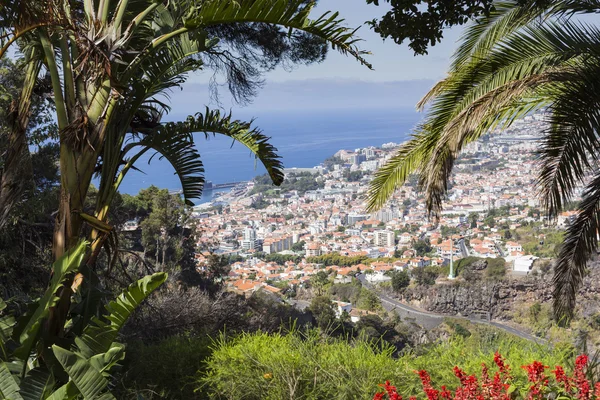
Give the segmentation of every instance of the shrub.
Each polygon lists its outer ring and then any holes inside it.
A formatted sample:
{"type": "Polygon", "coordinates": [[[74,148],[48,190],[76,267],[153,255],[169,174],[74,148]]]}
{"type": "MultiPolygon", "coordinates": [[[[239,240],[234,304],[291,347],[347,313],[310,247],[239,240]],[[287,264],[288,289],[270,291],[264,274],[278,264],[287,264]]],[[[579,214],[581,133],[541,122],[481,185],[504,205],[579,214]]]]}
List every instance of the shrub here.
{"type": "Polygon", "coordinates": [[[199,372],[205,370],[205,360],[210,354],[210,346],[212,342],[207,336],[202,336],[193,338],[182,336],[173,336],[157,343],[147,344],[137,341],[129,344],[124,366],[125,372],[120,380],[120,391],[119,398],[126,399],[138,399],[140,395],[147,399],[155,397],[173,399],[201,399],[206,397],[202,391],[196,392],[195,378],[199,372]]]}
{"type": "Polygon", "coordinates": [[[350,345],[345,341],[336,339],[322,340],[317,333],[313,332],[303,335],[297,332],[284,335],[279,334],[269,335],[264,333],[244,334],[229,341],[222,337],[208,363],[208,373],[199,379],[198,386],[206,385],[213,397],[231,399],[268,399],[277,400],[289,398],[336,399],[365,399],[371,396],[381,375],[389,379],[395,376],[396,362],[390,357],[394,349],[387,345],[376,346],[364,341],[357,341],[350,345]]]}

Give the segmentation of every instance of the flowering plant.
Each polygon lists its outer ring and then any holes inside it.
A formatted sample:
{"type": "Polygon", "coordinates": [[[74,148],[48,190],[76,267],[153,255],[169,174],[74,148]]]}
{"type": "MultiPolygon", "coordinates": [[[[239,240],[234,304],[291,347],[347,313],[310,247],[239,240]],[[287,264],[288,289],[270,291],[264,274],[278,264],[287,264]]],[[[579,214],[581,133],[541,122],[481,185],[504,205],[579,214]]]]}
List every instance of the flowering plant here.
{"type": "MultiPolygon", "coordinates": [[[[456,366],[453,371],[461,384],[453,391],[443,386],[438,390],[433,385],[430,377],[426,370],[414,371],[419,375],[422,385],[424,394],[428,400],[507,400],[518,397],[512,381],[511,368],[497,351],[494,356],[494,360],[497,370],[491,376],[487,365],[483,363],[480,377],[469,375],[456,366]]],[[[593,385],[586,376],[585,371],[588,361],[588,355],[581,355],[576,358],[575,367],[572,375],[568,376],[562,366],[556,366],[550,375],[545,372],[549,367],[537,361],[521,367],[527,371],[529,386],[521,391],[523,397],[529,400],[540,400],[546,398],[561,399],[600,400],[600,381],[593,385]]],[[[374,395],[373,400],[402,400],[402,396],[397,391],[396,387],[387,382],[380,386],[384,389],[374,395]]],[[[415,400],[416,396],[411,396],[409,400],[415,400]]]]}

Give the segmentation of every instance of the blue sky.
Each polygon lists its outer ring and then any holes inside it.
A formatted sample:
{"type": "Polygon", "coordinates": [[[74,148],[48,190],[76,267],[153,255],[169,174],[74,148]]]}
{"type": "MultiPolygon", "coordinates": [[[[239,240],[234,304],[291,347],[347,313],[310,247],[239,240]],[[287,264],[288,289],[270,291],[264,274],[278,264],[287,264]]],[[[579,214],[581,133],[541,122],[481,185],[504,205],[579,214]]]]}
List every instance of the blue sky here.
{"type": "MultiPolygon", "coordinates": [[[[398,45],[390,40],[385,41],[363,23],[380,16],[388,9],[384,6],[368,5],[365,0],[321,0],[313,13],[313,18],[329,10],[338,11],[350,27],[362,26],[357,35],[365,40],[359,44],[362,49],[372,52],[367,58],[374,65],[374,70],[370,70],[348,57],[331,50],[323,63],[306,66],[296,66],[292,72],[279,68],[265,75],[266,84],[252,104],[241,110],[243,114],[259,111],[322,108],[382,108],[411,107],[435,82],[444,76],[450,61],[451,54],[460,35],[461,28],[447,30],[443,42],[432,48],[427,56],[415,56],[406,44],[398,45]]],[[[199,105],[210,103],[206,85],[211,76],[210,71],[193,74],[180,92],[172,93],[173,117],[178,117],[196,111],[199,105]]],[[[224,88],[220,91],[222,107],[237,109],[224,88]]]]}

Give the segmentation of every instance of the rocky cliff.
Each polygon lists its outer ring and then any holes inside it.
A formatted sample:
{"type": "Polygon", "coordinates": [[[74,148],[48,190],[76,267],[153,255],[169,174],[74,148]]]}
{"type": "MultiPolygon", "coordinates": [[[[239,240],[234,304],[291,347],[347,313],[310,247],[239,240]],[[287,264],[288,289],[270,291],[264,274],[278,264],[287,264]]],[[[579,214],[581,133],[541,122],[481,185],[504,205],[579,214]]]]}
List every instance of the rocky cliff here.
{"type": "MultiPolygon", "coordinates": [[[[550,303],[552,298],[552,271],[543,276],[509,277],[499,280],[482,279],[469,281],[458,280],[427,287],[408,288],[400,296],[401,300],[429,311],[437,313],[451,315],[491,317],[495,319],[504,320],[512,319],[512,311],[523,304],[550,303]]],[[[595,263],[591,268],[579,293],[578,310],[579,315],[586,317],[600,312],[600,263],[595,263]]]]}

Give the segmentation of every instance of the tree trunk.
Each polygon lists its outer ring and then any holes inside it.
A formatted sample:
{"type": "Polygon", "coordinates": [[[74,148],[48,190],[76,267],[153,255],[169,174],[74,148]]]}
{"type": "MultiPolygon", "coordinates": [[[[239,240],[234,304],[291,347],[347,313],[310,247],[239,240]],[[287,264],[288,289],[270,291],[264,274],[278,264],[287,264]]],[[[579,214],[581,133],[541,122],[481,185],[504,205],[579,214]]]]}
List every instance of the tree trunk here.
{"type": "Polygon", "coordinates": [[[158,268],[159,266],[159,238],[157,237],[156,241],[155,258],[155,267],[158,268]]]}
{"type": "Polygon", "coordinates": [[[163,243],[162,250],[162,258],[161,271],[164,271],[165,261],[166,254],[167,248],[167,243],[166,239],[163,243]]]}
{"type": "Polygon", "coordinates": [[[9,117],[11,129],[8,141],[8,147],[4,162],[0,186],[0,229],[4,228],[9,218],[10,212],[15,204],[19,201],[27,182],[31,182],[32,174],[32,168],[26,133],[30,115],[31,97],[35,83],[41,67],[41,62],[36,61],[28,63],[22,90],[18,100],[12,103],[9,117]]]}

